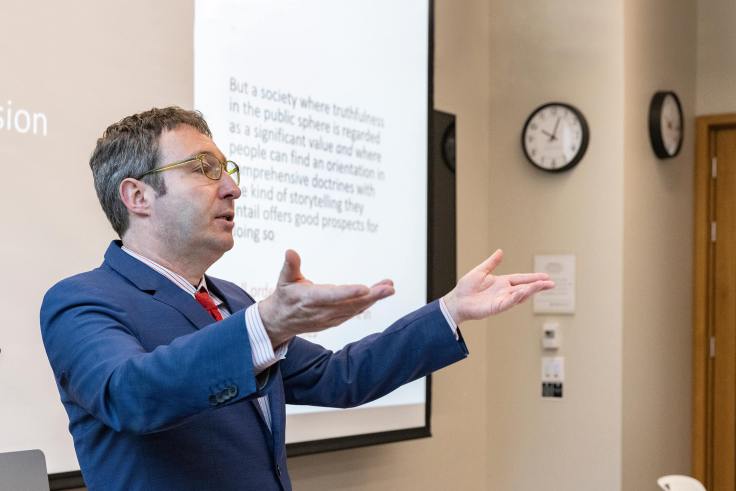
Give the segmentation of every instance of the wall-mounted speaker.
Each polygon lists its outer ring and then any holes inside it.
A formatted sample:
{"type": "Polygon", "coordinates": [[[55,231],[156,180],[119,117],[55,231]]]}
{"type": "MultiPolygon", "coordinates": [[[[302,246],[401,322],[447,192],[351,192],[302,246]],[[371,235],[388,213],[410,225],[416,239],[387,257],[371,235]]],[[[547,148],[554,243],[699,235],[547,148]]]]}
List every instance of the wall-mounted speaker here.
{"type": "Polygon", "coordinates": [[[429,299],[439,298],[453,288],[457,280],[456,257],[456,195],[455,172],[456,166],[455,123],[456,119],[455,115],[434,109],[430,126],[428,215],[429,219],[428,269],[429,299]]]}

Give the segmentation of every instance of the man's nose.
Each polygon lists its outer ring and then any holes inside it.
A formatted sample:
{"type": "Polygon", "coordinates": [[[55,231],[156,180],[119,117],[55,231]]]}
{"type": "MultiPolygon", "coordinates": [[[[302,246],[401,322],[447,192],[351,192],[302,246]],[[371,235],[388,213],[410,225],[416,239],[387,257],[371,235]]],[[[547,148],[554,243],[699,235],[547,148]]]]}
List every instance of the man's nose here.
{"type": "Polygon", "coordinates": [[[220,180],[220,188],[221,198],[226,199],[237,199],[241,196],[241,191],[239,187],[231,176],[225,173],[224,172],[220,180]]]}

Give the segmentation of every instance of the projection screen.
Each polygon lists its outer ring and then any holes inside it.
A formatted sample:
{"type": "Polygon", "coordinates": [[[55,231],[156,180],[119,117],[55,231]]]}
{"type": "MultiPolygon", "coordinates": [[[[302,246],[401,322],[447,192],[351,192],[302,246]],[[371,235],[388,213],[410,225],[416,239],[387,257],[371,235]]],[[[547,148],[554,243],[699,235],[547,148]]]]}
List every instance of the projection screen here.
{"type": "MultiPolygon", "coordinates": [[[[342,326],[306,338],[333,350],[382,328],[427,302],[427,187],[428,116],[431,109],[431,4],[428,0],[300,1],[181,1],[76,2],[73,7],[36,0],[4,2],[6,38],[22,40],[15,48],[3,48],[4,77],[0,78],[0,155],[5,163],[6,183],[0,210],[5,231],[0,262],[13,289],[1,298],[7,321],[0,326],[0,452],[37,448],[45,452],[49,473],[62,477],[79,470],[63,409],[39,336],[38,311],[44,292],[59,279],[99,266],[106,245],[115,237],[98,204],[87,163],[94,144],[106,126],[124,116],[156,106],[177,105],[202,110],[223,153],[240,165],[242,196],[236,204],[235,247],[207,272],[239,284],[257,299],[266,297],[274,287],[287,247],[300,252],[304,274],[315,282],[370,284],[384,278],[394,279],[397,293],[342,326]]],[[[289,455],[428,435],[428,381],[423,378],[363,407],[348,410],[308,407],[287,407],[287,439],[289,455]]]]}

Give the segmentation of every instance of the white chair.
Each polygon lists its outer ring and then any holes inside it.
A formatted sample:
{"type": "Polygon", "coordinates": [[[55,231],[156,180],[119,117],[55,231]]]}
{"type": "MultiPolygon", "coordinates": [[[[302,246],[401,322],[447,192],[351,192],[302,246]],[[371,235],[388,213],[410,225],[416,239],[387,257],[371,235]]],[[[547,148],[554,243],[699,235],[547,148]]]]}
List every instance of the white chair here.
{"type": "Polygon", "coordinates": [[[658,479],[657,482],[661,489],[667,491],[706,491],[706,489],[698,480],[688,476],[682,475],[666,475],[658,479]]]}

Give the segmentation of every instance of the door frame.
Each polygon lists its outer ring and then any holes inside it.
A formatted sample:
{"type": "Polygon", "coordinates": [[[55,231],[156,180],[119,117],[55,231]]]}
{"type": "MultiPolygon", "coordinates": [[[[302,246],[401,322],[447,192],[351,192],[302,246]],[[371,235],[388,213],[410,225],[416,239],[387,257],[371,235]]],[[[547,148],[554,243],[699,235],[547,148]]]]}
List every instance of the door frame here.
{"type": "Polygon", "coordinates": [[[711,206],[713,183],[712,175],[713,135],[716,130],[728,128],[736,128],[736,113],[729,113],[696,117],[696,128],[694,184],[694,241],[693,274],[693,312],[692,373],[693,379],[692,441],[692,475],[703,483],[709,482],[708,469],[708,450],[710,436],[708,432],[709,370],[709,339],[713,314],[711,264],[713,258],[711,236],[711,206]]]}

